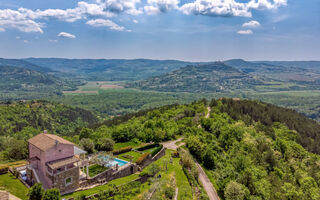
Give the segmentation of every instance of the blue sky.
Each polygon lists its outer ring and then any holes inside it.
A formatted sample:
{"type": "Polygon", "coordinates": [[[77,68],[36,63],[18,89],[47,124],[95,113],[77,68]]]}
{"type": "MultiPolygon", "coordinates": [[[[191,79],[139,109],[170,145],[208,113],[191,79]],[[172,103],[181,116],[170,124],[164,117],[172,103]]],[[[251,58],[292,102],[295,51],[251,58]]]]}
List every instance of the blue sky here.
{"type": "Polygon", "coordinates": [[[89,58],[128,58],[175,59],[193,61],[208,61],[241,58],[248,60],[320,60],[320,0],[314,0],[303,1],[297,0],[140,0],[0,0],[0,57],[11,58],[40,57],[89,58]]]}

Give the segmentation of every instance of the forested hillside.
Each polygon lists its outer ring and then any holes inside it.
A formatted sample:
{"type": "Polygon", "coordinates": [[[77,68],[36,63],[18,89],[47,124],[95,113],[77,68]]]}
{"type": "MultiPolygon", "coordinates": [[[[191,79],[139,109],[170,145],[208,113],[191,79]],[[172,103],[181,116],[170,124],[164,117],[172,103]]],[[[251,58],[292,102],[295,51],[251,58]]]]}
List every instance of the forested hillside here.
{"type": "MultiPolygon", "coordinates": [[[[302,147],[297,138],[310,137],[306,134],[312,131],[313,127],[304,126],[304,132],[299,132],[291,129],[290,125],[285,125],[289,121],[301,120],[308,122],[306,118],[293,111],[286,111],[274,106],[270,110],[266,109],[261,112],[260,106],[267,108],[267,104],[254,102],[229,100],[223,99],[210,101],[211,111],[209,118],[204,118],[207,111],[207,101],[195,102],[189,105],[177,105],[169,106],[143,113],[116,118],[87,132],[92,132],[87,138],[98,144],[101,137],[109,137],[118,142],[123,142],[138,139],[145,142],[169,140],[181,136],[185,137],[186,146],[192,154],[206,169],[208,175],[218,192],[221,199],[251,199],[284,200],[294,199],[305,200],[318,200],[320,196],[319,186],[320,182],[320,158],[318,154],[311,153],[302,147]],[[259,110],[252,116],[236,109],[241,106],[232,106],[232,104],[239,105],[250,105],[248,109],[259,110]],[[278,113],[279,117],[274,119],[274,110],[278,113]]],[[[319,124],[313,124],[320,130],[319,124]]],[[[77,137],[72,139],[78,141],[77,137]]]]}
{"type": "Polygon", "coordinates": [[[184,149],[189,150],[196,160],[205,167],[207,174],[218,192],[221,199],[229,200],[233,199],[298,200],[318,200],[320,196],[320,158],[318,154],[314,154],[307,150],[317,151],[313,143],[305,142],[315,140],[319,136],[320,125],[295,112],[260,102],[225,99],[209,101],[203,100],[184,105],[177,104],[132,114],[116,117],[111,120],[85,128],[76,130],[72,135],[64,134],[78,125],[91,124],[96,121],[91,114],[85,111],[45,102],[34,102],[2,106],[1,119],[2,134],[11,136],[2,137],[0,146],[2,158],[13,159],[25,158],[27,150],[24,140],[30,137],[40,129],[47,129],[65,135],[65,138],[91,151],[99,147],[103,138],[111,138],[116,142],[159,142],[174,139],[182,136],[186,145],[184,149]]]}
{"type": "Polygon", "coordinates": [[[76,76],[82,77],[87,80],[98,81],[108,81],[131,80],[135,80],[144,79],[149,77],[158,75],[178,69],[185,66],[191,63],[187,62],[174,60],[160,60],[138,59],[129,60],[123,59],[73,59],[51,58],[29,58],[23,60],[56,71],[73,74],[73,77],[76,76]]]}
{"type": "Polygon", "coordinates": [[[236,90],[243,90],[253,88],[258,85],[264,85],[262,80],[248,74],[240,71],[232,67],[228,66],[221,62],[217,62],[212,64],[189,66],[181,68],[178,70],[162,75],[154,77],[144,80],[128,84],[127,87],[133,87],[145,90],[151,90],[173,92],[228,92],[236,90]]]}
{"type": "Polygon", "coordinates": [[[18,138],[27,138],[31,135],[40,133],[40,131],[47,130],[52,133],[56,133],[62,135],[67,135],[72,132],[77,128],[87,126],[98,122],[97,117],[89,111],[82,109],[78,108],[74,108],[60,104],[52,103],[45,101],[27,101],[29,102],[24,102],[8,104],[4,103],[0,105],[0,136],[18,136],[18,138]]]}
{"type": "Polygon", "coordinates": [[[25,68],[13,66],[0,65],[0,100],[11,100],[30,99],[41,98],[59,94],[64,90],[75,89],[76,82],[65,80],[46,73],[25,68]]]}

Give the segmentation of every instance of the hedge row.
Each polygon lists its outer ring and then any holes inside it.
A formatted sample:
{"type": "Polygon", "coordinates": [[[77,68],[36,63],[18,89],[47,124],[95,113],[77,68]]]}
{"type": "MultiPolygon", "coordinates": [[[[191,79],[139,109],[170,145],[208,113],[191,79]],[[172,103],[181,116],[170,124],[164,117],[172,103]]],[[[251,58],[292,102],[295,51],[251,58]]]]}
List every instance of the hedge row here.
{"type": "Polygon", "coordinates": [[[157,147],[154,151],[153,150],[151,154],[153,158],[163,147],[162,143],[161,145],[160,143],[159,147],[157,147]]]}
{"type": "Polygon", "coordinates": [[[116,155],[128,152],[132,150],[132,147],[130,146],[126,146],[128,147],[125,147],[115,150],[112,151],[113,155],[116,155]]]}
{"type": "Polygon", "coordinates": [[[150,154],[151,153],[147,152],[143,154],[136,160],[136,164],[140,165],[143,164],[150,154]]]}
{"type": "Polygon", "coordinates": [[[0,175],[3,174],[9,173],[8,172],[9,168],[7,167],[0,167],[0,175]]]}
{"type": "Polygon", "coordinates": [[[144,151],[144,150],[159,146],[161,144],[155,143],[151,144],[150,144],[137,148],[136,150],[140,151],[144,151]]]}

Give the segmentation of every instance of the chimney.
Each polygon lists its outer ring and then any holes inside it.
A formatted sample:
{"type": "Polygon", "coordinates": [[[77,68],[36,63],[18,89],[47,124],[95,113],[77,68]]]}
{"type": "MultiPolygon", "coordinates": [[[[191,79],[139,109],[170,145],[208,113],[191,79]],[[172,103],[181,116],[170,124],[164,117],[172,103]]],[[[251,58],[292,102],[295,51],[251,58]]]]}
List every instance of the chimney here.
{"type": "Polygon", "coordinates": [[[48,133],[47,130],[44,130],[43,133],[46,134],[48,133]]]}
{"type": "Polygon", "coordinates": [[[58,140],[55,140],[56,147],[59,143],[58,140]]]}

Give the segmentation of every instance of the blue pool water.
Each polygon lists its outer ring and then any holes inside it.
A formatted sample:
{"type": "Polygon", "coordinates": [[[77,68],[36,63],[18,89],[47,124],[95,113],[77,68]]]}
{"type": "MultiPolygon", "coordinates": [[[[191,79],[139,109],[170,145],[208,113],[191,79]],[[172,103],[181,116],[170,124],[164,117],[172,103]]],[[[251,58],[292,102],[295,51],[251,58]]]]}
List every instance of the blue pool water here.
{"type": "MultiPolygon", "coordinates": [[[[122,166],[128,163],[129,162],[116,158],[113,159],[115,160],[111,160],[104,166],[108,167],[112,167],[118,164],[118,166],[122,166]]],[[[109,156],[101,156],[104,160],[108,160],[109,158],[109,156]]]]}

